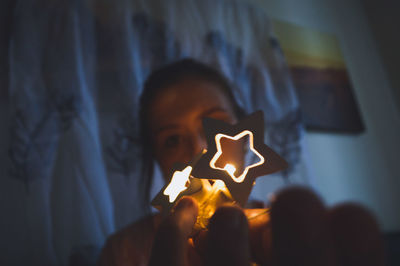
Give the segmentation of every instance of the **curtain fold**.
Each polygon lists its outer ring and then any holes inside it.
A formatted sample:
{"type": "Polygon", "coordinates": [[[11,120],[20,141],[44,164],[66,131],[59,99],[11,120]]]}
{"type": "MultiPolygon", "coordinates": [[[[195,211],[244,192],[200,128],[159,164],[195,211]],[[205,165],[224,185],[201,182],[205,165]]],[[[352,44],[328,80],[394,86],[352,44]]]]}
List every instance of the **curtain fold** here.
{"type": "Polygon", "coordinates": [[[273,34],[267,16],[260,10],[238,0],[168,0],[73,1],[21,0],[16,2],[12,14],[9,40],[0,48],[9,50],[8,74],[1,73],[2,84],[7,84],[8,90],[3,99],[1,120],[5,130],[0,145],[7,153],[1,153],[0,205],[6,217],[1,221],[2,238],[0,244],[8,251],[0,256],[0,262],[5,265],[67,265],[72,253],[85,247],[101,247],[108,235],[145,215],[146,210],[139,198],[144,193],[140,189],[140,157],[138,147],[138,102],[145,79],[153,69],[181,58],[191,57],[214,66],[224,73],[234,85],[234,94],[246,111],[263,110],[266,118],[266,142],[288,160],[291,166],[287,171],[258,179],[252,195],[263,200],[272,192],[288,183],[310,184],[310,171],[304,147],[304,137],[298,102],[283,55],[273,34]]]}

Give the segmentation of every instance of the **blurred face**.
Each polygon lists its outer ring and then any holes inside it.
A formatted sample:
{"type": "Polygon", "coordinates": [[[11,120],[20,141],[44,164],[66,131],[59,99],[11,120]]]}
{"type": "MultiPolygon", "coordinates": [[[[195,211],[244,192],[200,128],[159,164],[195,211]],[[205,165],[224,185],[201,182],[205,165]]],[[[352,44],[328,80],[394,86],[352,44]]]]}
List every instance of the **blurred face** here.
{"type": "Polygon", "coordinates": [[[152,139],[155,157],[159,164],[165,178],[167,181],[174,162],[188,163],[197,154],[201,152],[207,146],[203,130],[202,122],[203,118],[208,117],[224,121],[232,124],[236,122],[236,117],[234,113],[232,104],[229,100],[218,87],[218,85],[211,82],[194,79],[187,79],[164,89],[157,95],[150,106],[149,119],[152,135],[152,139]]]}

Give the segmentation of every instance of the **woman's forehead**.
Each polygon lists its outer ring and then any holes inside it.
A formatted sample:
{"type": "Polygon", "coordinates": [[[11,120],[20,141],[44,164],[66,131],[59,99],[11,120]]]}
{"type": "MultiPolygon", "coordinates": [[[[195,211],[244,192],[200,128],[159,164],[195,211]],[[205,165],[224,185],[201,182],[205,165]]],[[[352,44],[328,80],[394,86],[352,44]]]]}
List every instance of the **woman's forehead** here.
{"type": "Polygon", "coordinates": [[[196,116],[210,109],[217,109],[226,110],[227,113],[233,115],[233,105],[228,98],[217,85],[211,82],[200,80],[190,80],[185,80],[161,90],[152,102],[149,113],[150,115],[149,119],[152,124],[163,124],[196,116]]]}

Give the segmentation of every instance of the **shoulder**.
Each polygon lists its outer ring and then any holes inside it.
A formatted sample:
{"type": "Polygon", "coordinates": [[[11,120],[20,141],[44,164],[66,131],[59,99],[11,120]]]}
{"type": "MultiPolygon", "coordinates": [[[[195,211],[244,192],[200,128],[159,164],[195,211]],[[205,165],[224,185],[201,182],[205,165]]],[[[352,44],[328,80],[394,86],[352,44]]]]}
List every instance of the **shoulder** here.
{"type": "Polygon", "coordinates": [[[160,221],[159,214],[145,217],[134,223],[127,226],[109,237],[101,253],[99,261],[99,266],[106,265],[118,266],[125,265],[147,265],[153,241],[154,235],[160,221]]]}

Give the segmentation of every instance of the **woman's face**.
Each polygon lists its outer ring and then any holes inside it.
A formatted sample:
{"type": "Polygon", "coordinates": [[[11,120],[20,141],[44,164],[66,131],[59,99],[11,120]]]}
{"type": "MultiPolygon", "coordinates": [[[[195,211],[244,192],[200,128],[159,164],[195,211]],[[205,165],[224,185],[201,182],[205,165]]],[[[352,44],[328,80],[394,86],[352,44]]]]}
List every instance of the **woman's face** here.
{"type": "Polygon", "coordinates": [[[186,79],[162,90],[155,98],[150,106],[149,115],[150,128],[155,157],[159,164],[163,173],[165,180],[168,180],[170,172],[174,163],[178,162],[187,163],[207,146],[203,130],[202,121],[204,117],[209,117],[231,123],[235,123],[236,119],[231,102],[218,87],[218,85],[211,82],[197,79],[186,79]]]}

